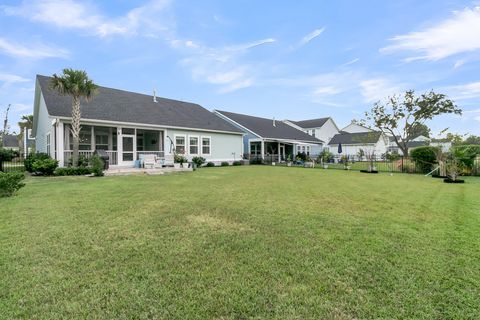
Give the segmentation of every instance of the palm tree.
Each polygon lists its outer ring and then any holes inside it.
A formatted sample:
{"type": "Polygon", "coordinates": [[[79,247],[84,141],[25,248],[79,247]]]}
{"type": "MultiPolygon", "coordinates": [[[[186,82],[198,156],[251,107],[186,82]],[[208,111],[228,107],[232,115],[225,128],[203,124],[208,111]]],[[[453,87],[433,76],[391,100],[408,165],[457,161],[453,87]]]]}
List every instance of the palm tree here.
{"type": "Polygon", "coordinates": [[[21,117],[21,121],[17,122],[20,129],[20,131],[17,137],[18,139],[18,143],[21,156],[22,155],[26,155],[26,150],[24,150],[24,138],[25,140],[24,134],[25,128],[30,129],[32,129],[33,125],[33,115],[24,115],[21,117]]]}
{"type": "Polygon", "coordinates": [[[68,95],[72,97],[72,117],[71,130],[73,141],[73,151],[72,158],[73,166],[77,166],[78,162],[80,127],[81,113],[80,102],[83,97],[88,103],[97,92],[98,86],[90,79],[85,71],[77,70],[67,68],[63,70],[63,75],[58,76],[54,73],[51,83],[51,87],[63,95],[68,95]]]}

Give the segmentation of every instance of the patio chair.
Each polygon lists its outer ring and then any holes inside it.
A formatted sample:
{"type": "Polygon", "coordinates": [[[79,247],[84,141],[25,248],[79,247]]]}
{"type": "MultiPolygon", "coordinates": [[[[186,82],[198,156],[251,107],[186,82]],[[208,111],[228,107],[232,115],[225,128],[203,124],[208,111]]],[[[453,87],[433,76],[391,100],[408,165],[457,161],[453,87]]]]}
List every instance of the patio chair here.
{"type": "Polygon", "coordinates": [[[153,169],[155,167],[156,161],[156,156],[153,154],[148,154],[146,155],[145,155],[143,160],[144,166],[145,168],[149,167],[153,169]]]}
{"type": "Polygon", "coordinates": [[[165,155],[164,165],[167,166],[173,166],[174,162],[174,156],[172,155],[165,155]]]}

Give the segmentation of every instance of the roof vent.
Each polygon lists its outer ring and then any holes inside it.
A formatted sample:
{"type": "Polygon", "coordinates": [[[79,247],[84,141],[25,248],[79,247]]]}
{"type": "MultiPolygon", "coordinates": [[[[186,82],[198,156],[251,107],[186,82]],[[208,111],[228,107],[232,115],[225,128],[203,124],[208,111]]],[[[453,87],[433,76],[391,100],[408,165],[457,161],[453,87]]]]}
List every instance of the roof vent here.
{"type": "Polygon", "coordinates": [[[276,124],[275,117],[273,117],[273,126],[276,127],[276,124]]]}
{"type": "Polygon", "coordinates": [[[153,93],[153,102],[156,103],[157,103],[156,91],[154,88],[153,93]]]}

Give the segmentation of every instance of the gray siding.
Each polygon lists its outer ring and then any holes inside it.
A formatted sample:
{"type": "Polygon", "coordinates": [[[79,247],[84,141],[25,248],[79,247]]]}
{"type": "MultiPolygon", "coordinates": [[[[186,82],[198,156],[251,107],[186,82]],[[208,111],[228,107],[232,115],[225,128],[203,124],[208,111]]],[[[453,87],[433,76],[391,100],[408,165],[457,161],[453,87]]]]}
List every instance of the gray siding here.
{"type": "MultiPolygon", "coordinates": [[[[36,151],[44,153],[47,151],[47,134],[51,134],[51,142],[53,142],[53,128],[51,124],[51,119],[48,114],[44,98],[42,93],[40,93],[37,128],[35,139],[35,143],[36,151]]],[[[51,144],[51,152],[53,152],[53,144],[51,144]]]]}

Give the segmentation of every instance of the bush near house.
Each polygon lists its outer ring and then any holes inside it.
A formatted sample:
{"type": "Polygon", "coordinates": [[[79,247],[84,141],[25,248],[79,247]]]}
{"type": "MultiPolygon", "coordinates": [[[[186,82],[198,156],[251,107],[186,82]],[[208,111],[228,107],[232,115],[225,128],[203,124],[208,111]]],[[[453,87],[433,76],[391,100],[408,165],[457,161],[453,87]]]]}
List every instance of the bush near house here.
{"type": "Polygon", "coordinates": [[[102,176],[104,175],[103,171],[104,167],[104,163],[102,159],[98,156],[96,155],[90,158],[90,160],[92,173],[96,176],[102,176]]]}
{"type": "Polygon", "coordinates": [[[17,156],[16,152],[12,150],[8,149],[0,148],[0,161],[10,161],[16,156],[17,156]]]}
{"type": "Polygon", "coordinates": [[[57,168],[54,173],[54,175],[59,176],[70,176],[87,175],[92,173],[92,169],[88,167],[65,167],[61,168],[57,168]]]}
{"type": "Polygon", "coordinates": [[[461,146],[456,146],[451,149],[451,151],[456,158],[457,158],[461,165],[468,169],[471,169],[474,165],[475,160],[479,155],[480,157],[480,145],[459,145],[461,146]]]}
{"type": "Polygon", "coordinates": [[[51,158],[47,158],[45,159],[38,159],[33,162],[32,167],[32,173],[36,174],[37,175],[44,175],[46,176],[53,175],[58,166],[58,161],[51,158]]]}
{"type": "Polygon", "coordinates": [[[8,197],[14,195],[16,191],[17,191],[25,185],[22,181],[26,178],[23,172],[12,172],[8,173],[0,172],[0,197],[8,197]]]}
{"type": "Polygon", "coordinates": [[[206,161],[206,159],[202,157],[198,156],[196,156],[192,158],[192,162],[195,164],[196,164],[197,167],[201,167],[206,161]]]}
{"type": "Polygon", "coordinates": [[[33,173],[34,172],[33,167],[33,163],[37,160],[51,159],[52,158],[48,155],[44,153],[32,153],[28,155],[24,161],[25,170],[31,173],[33,173]]]}
{"type": "Polygon", "coordinates": [[[419,147],[414,149],[410,151],[410,155],[413,161],[415,162],[416,166],[422,170],[422,172],[427,173],[431,171],[433,167],[436,162],[436,153],[438,149],[437,147],[425,146],[423,147],[419,147]]]}
{"type": "Polygon", "coordinates": [[[212,162],[208,162],[206,165],[206,167],[215,167],[215,164],[212,162]]]}
{"type": "Polygon", "coordinates": [[[223,161],[222,163],[221,161],[221,166],[229,166],[229,163],[225,161],[223,161]]]}
{"type": "Polygon", "coordinates": [[[234,166],[241,166],[242,164],[242,162],[240,161],[235,161],[231,164],[234,166]]]}

